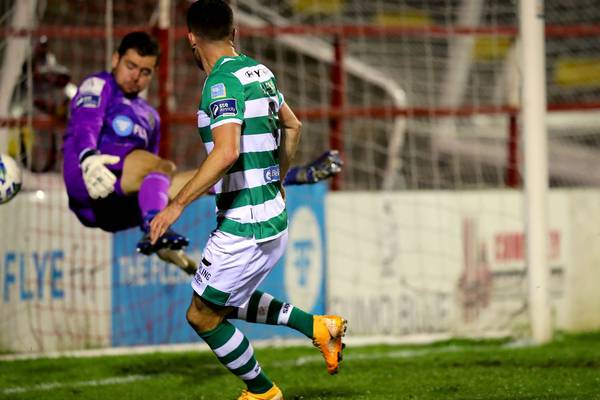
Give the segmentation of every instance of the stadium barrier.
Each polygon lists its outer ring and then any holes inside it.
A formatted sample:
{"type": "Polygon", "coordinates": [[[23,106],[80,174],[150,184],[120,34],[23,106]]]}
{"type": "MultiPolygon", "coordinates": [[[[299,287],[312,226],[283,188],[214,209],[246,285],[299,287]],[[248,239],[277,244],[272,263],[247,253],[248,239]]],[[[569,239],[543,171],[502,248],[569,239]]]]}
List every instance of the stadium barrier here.
{"type": "MultiPolygon", "coordinates": [[[[156,257],[146,257],[135,252],[135,245],[140,236],[139,228],[111,235],[96,229],[84,228],[68,209],[66,195],[56,175],[29,175],[29,184],[47,189],[22,193],[9,203],[0,207],[0,219],[4,226],[19,226],[16,235],[6,231],[0,245],[0,297],[2,304],[0,315],[0,350],[7,352],[34,352],[38,353],[119,346],[149,345],[198,342],[197,336],[186,322],[185,315],[191,296],[190,277],[175,267],[167,265],[156,257]]],[[[324,201],[327,187],[323,184],[289,189],[290,237],[286,254],[261,286],[262,290],[314,313],[323,313],[325,305],[325,259],[324,201]]],[[[200,199],[184,213],[175,226],[191,239],[190,254],[199,261],[204,244],[215,224],[214,199],[206,197],[200,199]]],[[[269,328],[237,321],[244,326],[244,331],[250,339],[288,338],[298,336],[297,332],[281,327],[269,328]]]]}
{"type": "MultiPolygon", "coordinates": [[[[521,210],[522,194],[515,191],[459,192],[329,193],[323,185],[289,188],[290,240],[285,256],[262,286],[263,290],[313,312],[338,312],[350,319],[350,336],[393,336],[449,334],[459,336],[519,335],[527,332],[527,295],[521,210]],[[364,209],[360,215],[348,219],[348,210],[364,209]]],[[[47,352],[109,347],[185,343],[199,341],[184,319],[190,296],[189,276],[157,259],[135,254],[135,243],[141,233],[136,229],[112,235],[82,226],[67,208],[67,198],[56,175],[35,174],[26,177],[37,191],[25,192],[0,209],[0,219],[5,227],[18,227],[18,236],[5,228],[0,246],[0,292],[1,306],[0,349],[9,352],[47,352]]],[[[600,271],[596,268],[600,250],[593,244],[597,235],[595,221],[600,215],[597,190],[552,190],[550,196],[549,247],[550,285],[555,329],[584,330],[600,328],[600,295],[594,286],[600,279],[600,271]]],[[[198,260],[204,243],[214,224],[214,199],[203,198],[187,211],[176,226],[191,237],[190,253],[198,260]]],[[[251,339],[288,338],[297,336],[288,329],[242,323],[251,339]]]]}

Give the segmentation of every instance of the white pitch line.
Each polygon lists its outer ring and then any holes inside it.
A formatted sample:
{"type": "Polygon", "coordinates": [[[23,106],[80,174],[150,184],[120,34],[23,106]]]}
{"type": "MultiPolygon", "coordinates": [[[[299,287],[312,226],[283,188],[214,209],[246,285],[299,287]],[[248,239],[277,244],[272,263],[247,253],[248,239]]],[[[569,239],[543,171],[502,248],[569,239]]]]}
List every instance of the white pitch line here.
{"type": "MultiPolygon", "coordinates": [[[[148,379],[157,375],[130,375],[123,377],[114,377],[97,380],[83,381],[68,383],[61,383],[57,382],[45,383],[27,387],[15,387],[2,389],[1,394],[10,394],[23,393],[35,391],[48,391],[68,387],[78,387],[99,386],[128,383],[148,379]]],[[[461,350],[461,347],[449,348],[394,351],[386,353],[382,352],[374,353],[357,354],[344,357],[345,360],[368,360],[386,358],[411,358],[438,352],[449,352],[461,350]]],[[[290,367],[322,362],[322,356],[317,355],[313,356],[305,356],[294,359],[270,363],[266,364],[269,366],[280,367],[290,367]]],[[[202,367],[207,369],[220,368],[216,363],[202,367]]]]}
{"type": "MultiPolygon", "coordinates": [[[[143,354],[185,352],[206,352],[211,350],[205,343],[199,341],[194,343],[117,347],[88,350],[80,350],[53,352],[9,354],[0,355],[0,361],[14,361],[69,357],[98,357],[143,354]]],[[[349,346],[354,347],[381,344],[389,345],[402,344],[428,344],[451,338],[448,334],[426,334],[422,335],[390,336],[346,336],[343,341],[349,346]]],[[[253,340],[252,344],[255,349],[266,348],[277,348],[293,346],[306,347],[312,346],[311,340],[296,338],[271,338],[273,339],[253,340]]]]}
{"type": "MultiPolygon", "coordinates": [[[[385,358],[406,359],[415,358],[432,354],[441,353],[451,353],[466,350],[472,352],[488,350],[487,346],[476,347],[462,346],[449,346],[447,347],[406,350],[398,350],[387,352],[366,353],[344,356],[344,361],[359,360],[372,360],[385,358]]],[[[98,386],[128,383],[152,378],[158,375],[130,375],[123,377],[115,377],[98,380],[84,381],[69,383],[61,383],[55,382],[26,387],[16,387],[3,389],[0,393],[5,394],[9,394],[22,393],[34,391],[47,391],[67,387],[75,387],[98,386]]],[[[312,356],[305,356],[293,359],[265,364],[268,366],[279,367],[291,367],[322,362],[322,356],[318,355],[312,356]]],[[[520,343],[510,342],[499,347],[501,349],[506,349],[531,346],[531,344],[526,342],[520,343]]],[[[210,364],[202,367],[208,369],[221,368],[218,364],[210,364]]]]}
{"type": "MultiPolygon", "coordinates": [[[[343,359],[346,361],[351,360],[373,360],[386,358],[399,359],[407,359],[442,353],[452,353],[462,351],[476,352],[488,350],[490,348],[486,346],[462,346],[453,345],[444,347],[419,349],[396,350],[388,352],[362,353],[363,354],[344,355],[343,359]]],[[[321,355],[313,355],[309,356],[305,356],[292,360],[281,361],[267,364],[277,367],[289,367],[298,366],[315,363],[321,363],[323,359],[321,355]]],[[[523,347],[529,347],[533,344],[526,342],[520,343],[510,342],[501,346],[497,349],[509,349],[523,347]]]]}
{"type": "MultiPolygon", "coordinates": [[[[351,360],[372,360],[386,358],[408,359],[438,353],[449,353],[467,349],[465,347],[451,346],[451,347],[428,349],[404,350],[393,351],[385,353],[381,352],[347,355],[349,356],[344,355],[343,359],[346,361],[351,360]]],[[[300,357],[294,360],[289,360],[271,363],[269,364],[277,367],[289,367],[322,362],[323,356],[318,355],[300,357]]]]}
{"type": "Polygon", "coordinates": [[[74,382],[72,383],[64,383],[54,382],[25,387],[15,387],[2,389],[2,394],[9,394],[24,393],[34,391],[46,391],[69,387],[69,388],[76,387],[101,386],[110,385],[123,384],[152,378],[151,376],[141,375],[130,375],[123,377],[114,377],[96,380],[74,382]]]}

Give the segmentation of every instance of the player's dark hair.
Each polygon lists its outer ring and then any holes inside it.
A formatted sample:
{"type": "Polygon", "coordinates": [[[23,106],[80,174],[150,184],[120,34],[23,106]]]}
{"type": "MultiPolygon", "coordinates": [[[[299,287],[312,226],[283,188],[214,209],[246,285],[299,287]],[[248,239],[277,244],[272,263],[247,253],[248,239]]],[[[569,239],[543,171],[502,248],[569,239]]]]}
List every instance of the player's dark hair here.
{"type": "Polygon", "coordinates": [[[157,65],[159,60],[160,50],[158,44],[154,38],[153,38],[147,33],[143,31],[136,31],[126,34],[121,41],[118,50],[118,54],[122,57],[129,49],[133,49],[141,56],[157,56],[157,65]]]}
{"type": "Polygon", "coordinates": [[[233,16],[233,12],[230,6],[224,0],[199,0],[192,4],[187,11],[187,20],[188,30],[199,37],[212,41],[217,41],[226,39],[232,35],[234,27],[233,16]]]}

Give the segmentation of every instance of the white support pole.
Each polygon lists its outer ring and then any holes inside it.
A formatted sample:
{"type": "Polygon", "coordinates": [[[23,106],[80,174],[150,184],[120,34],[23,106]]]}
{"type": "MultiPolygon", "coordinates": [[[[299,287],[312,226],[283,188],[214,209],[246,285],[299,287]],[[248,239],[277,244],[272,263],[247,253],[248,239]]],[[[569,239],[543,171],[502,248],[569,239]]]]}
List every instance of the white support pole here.
{"type": "MultiPolygon", "coordinates": [[[[445,65],[445,74],[443,82],[441,95],[439,99],[441,107],[456,108],[462,105],[468,88],[469,79],[474,62],[473,51],[476,35],[457,35],[449,38],[448,59],[445,65]]],[[[440,118],[436,124],[434,134],[432,138],[432,156],[436,163],[439,158],[439,153],[445,149],[452,143],[456,143],[458,134],[456,118],[440,118]]],[[[461,27],[478,27],[481,22],[484,6],[484,0],[461,0],[458,10],[456,24],[461,27]]],[[[451,166],[456,176],[460,176],[457,153],[453,153],[451,166]]],[[[435,184],[439,184],[441,179],[438,170],[434,169],[433,179],[435,184]]]]}
{"type": "MultiPolygon", "coordinates": [[[[0,117],[5,118],[10,117],[10,112],[11,101],[15,87],[19,82],[19,77],[22,72],[22,66],[30,53],[30,37],[26,36],[7,36],[6,43],[2,60],[0,79],[0,117]]],[[[37,0],[24,0],[15,3],[14,7],[14,11],[10,25],[14,30],[25,29],[33,29],[35,20],[35,12],[37,4],[37,0]]],[[[8,129],[4,127],[0,127],[0,153],[6,153],[8,149],[8,129]]]]}
{"type": "Polygon", "coordinates": [[[112,71],[112,55],[114,51],[114,44],[113,33],[114,25],[113,4],[113,0],[106,0],[105,15],[105,39],[106,43],[105,66],[105,71],[112,71]]]}
{"type": "Polygon", "coordinates": [[[544,5],[542,0],[520,0],[520,31],[522,42],[522,52],[521,63],[523,87],[522,92],[522,115],[524,142],[526,237],[529,311],[533,340],[538,343],[543,343],[552,339],[552,327],[549,294],[549,273],[547,243],[548,234],[547,221],[548,165],[546,115],[545,47],[544,42],[544,5]]]}
{"type": "Polygon", "coordinates": [[[158,25],[160,29],[168,29],[170,24],[170,15],[171,1],[169,0],[160,0],[159,3],[159,18],[158,25]]]}
{"type": "MultiPolygon", "coordinates": [[[[448,52],[449,56],[448,60],[446,64],[445,73],[440,101],[441,105],[447,107],[457,107],[461,105],[464,99],[465,93],[468,87],[468,81],[473,64],[473,49],[476,37],[475,35],[458,35],[450,39],[448,52]]],[[[457,25],[461,27],[478,27],[481,21],[484,7],[483,0],[462,0],[457,15],[457,25]]]]}

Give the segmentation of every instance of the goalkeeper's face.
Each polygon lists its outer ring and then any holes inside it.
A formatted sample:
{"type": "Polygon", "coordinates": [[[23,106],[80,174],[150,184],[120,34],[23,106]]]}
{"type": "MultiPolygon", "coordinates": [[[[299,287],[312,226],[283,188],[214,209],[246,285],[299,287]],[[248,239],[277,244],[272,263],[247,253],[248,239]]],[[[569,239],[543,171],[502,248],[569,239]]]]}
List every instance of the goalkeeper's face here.
{"type": "Polygon", "coordinates": [[[116,51],[113,57],[112,62],[113,70],[113,74],[118,85],[128,97],[134,97],[140,92],[147,88],[151,81],[156,66],[157,56],[142,56],[134,49],[129,49],[121,57],[116,51]]]}

